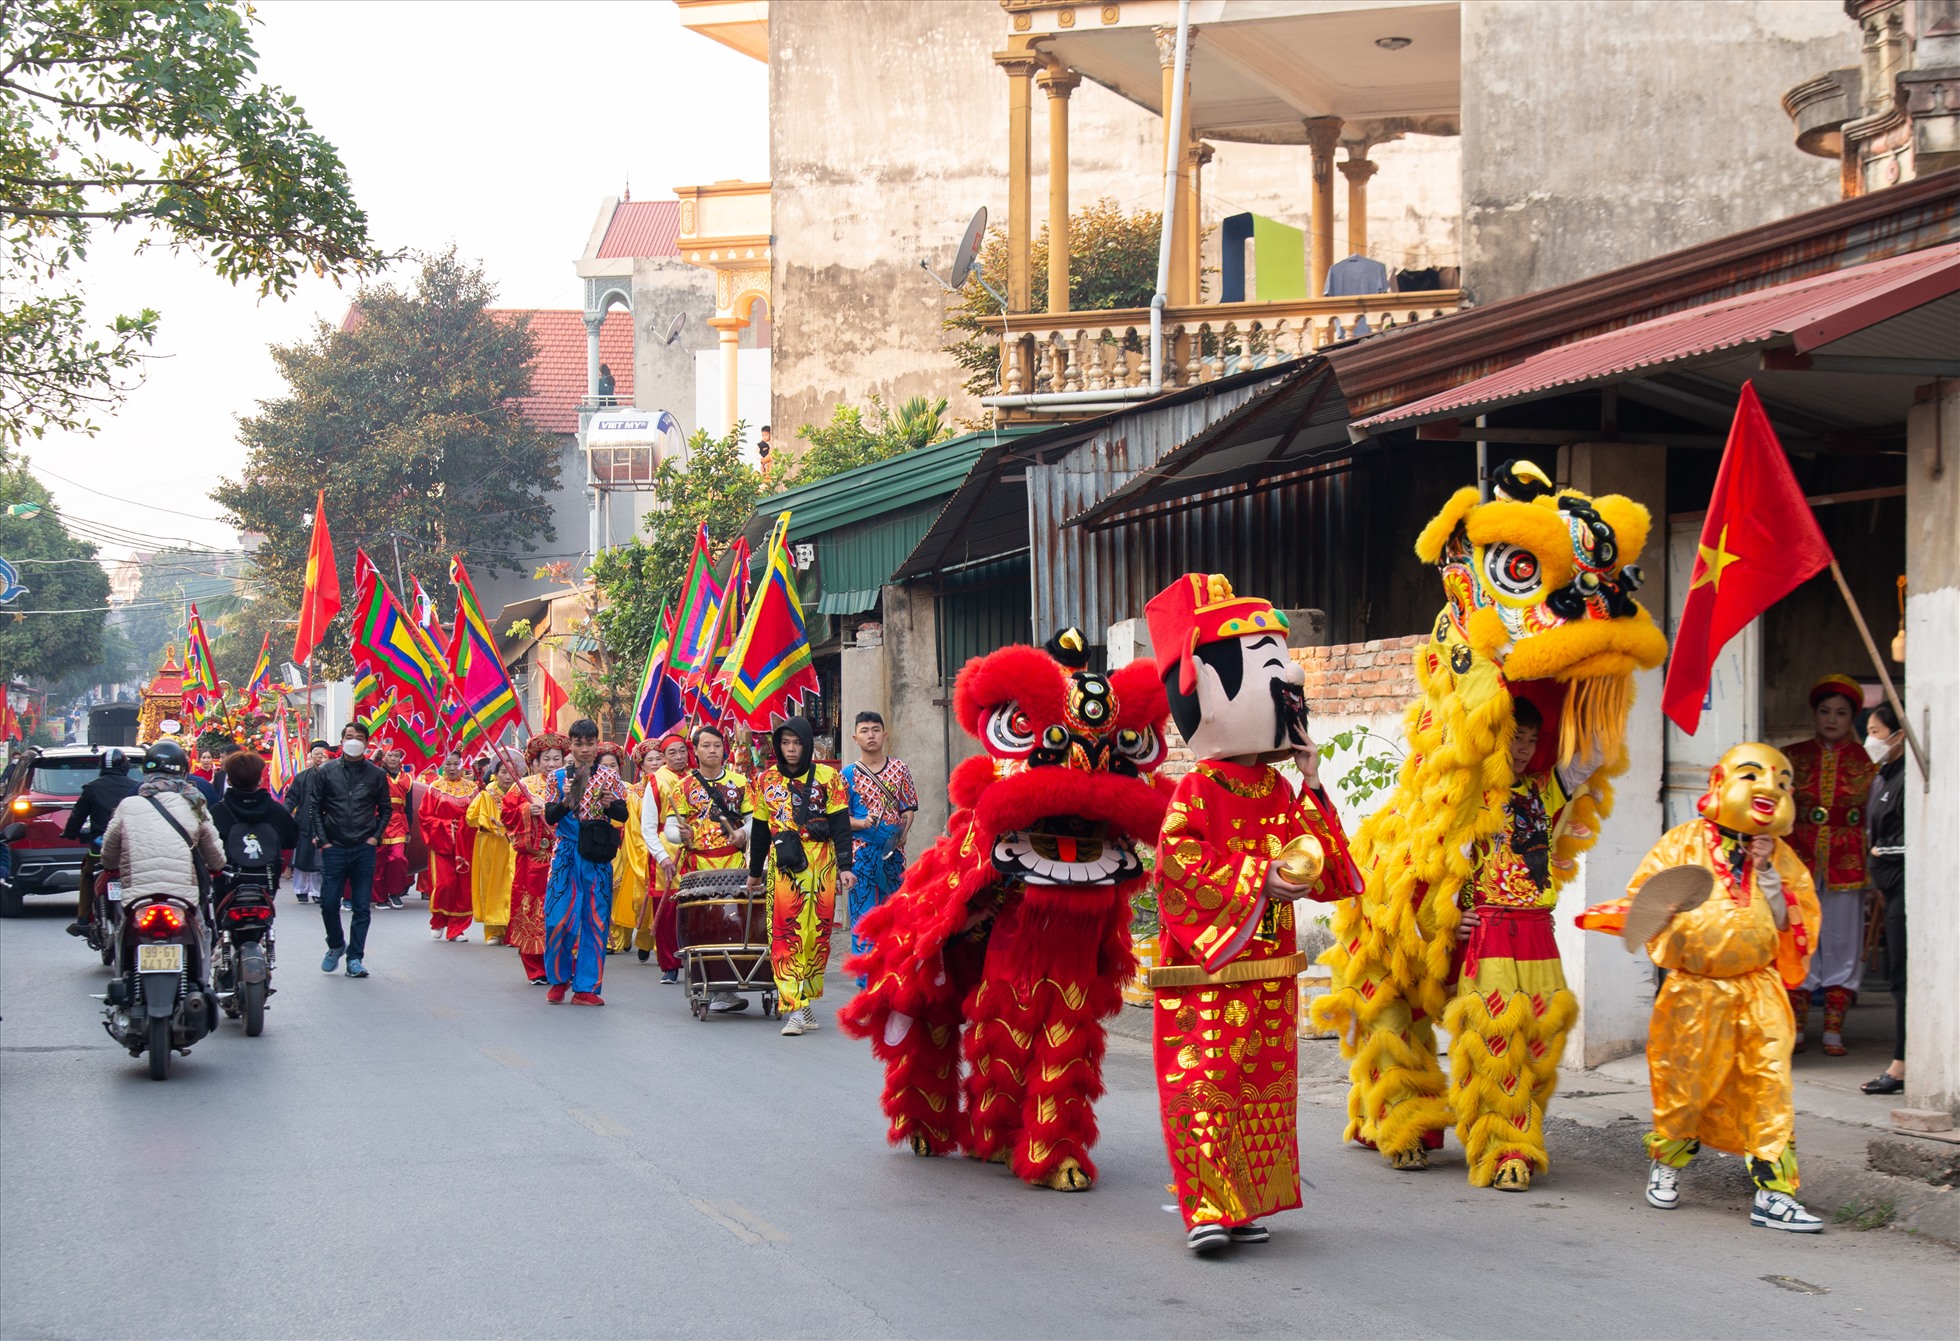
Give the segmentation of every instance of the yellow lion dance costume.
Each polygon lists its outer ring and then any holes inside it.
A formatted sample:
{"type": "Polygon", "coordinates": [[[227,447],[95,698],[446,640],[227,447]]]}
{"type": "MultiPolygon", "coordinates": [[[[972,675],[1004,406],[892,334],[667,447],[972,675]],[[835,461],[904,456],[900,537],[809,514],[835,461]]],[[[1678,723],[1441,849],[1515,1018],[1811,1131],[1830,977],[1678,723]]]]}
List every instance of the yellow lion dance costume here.
{"type": "Polygon", "coordinates": [[[1498,470],[1496,498],[1480,503],[1477,488],[1461,489],[1421,533],[1415,552],[1440,569],[1448,601],[1414,663],[1422,694],[1405,715],[1406,756],[1391,801],[1362,825],[1352,848],[1365,880],[1364,893],[1335,910],[1331,993],[1312,1003],[1314,1021],[1341,1036],[1343,1055],[1351,1059],[1348,1138],[1374,1147],[1398,1169],[1421,1169],[1452,1121],[1465,1148],[1472,1186],[1490,1186],[1501,1161],[1517,1161],[1511,1189],[1547,1166],[1541,1121],[1577,1002],[1558,975],[1547,907],[1537,933],[1550,961],[1546,991],[1480,992],[1466,970],[1458,983],[1458,925],[1480,854],[1507,825],[1515,699],[1529,698],[1545,726],[1539,757],[1600,764],[1567,801],[1548,841],[1548,902],[1571,875],[1612,804],[1611,778],[1626,769],[1624,734],[1636,668],[1653,668],[1665,657],[1665,637],[1633,595],[1642,581],[1636,560],[1651,525],[1647,509],[1625,498],[1560,491],[1531,463],[1511,463],[1498,470]],[[1452,1078],[1446,1090],[1432,1029],[1440,1018],[1451,1036],[1452,1078]]]}

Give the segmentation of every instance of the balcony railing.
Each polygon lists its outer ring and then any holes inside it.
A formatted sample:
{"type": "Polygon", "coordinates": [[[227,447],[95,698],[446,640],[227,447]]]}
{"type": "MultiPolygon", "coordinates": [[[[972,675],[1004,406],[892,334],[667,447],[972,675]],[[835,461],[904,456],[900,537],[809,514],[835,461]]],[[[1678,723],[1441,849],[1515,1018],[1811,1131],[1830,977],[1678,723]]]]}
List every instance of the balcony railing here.
{"type": "MultiPolygon", "coordinates": [[[[1452,289],[1348,297],[1216,304],[1165,309],[1164,324],[1168,352],[1164,374],[1165,390],[1181,388],[1303,357],[1326,345],[1455,312],[1462,296],[1452,289]]],[[[1122,390],[1150,385],[1149,308],[1060,313],[1031,313],[1006,316],[1002,351],[1001,390],[1008,395],[1122,390]]]]}

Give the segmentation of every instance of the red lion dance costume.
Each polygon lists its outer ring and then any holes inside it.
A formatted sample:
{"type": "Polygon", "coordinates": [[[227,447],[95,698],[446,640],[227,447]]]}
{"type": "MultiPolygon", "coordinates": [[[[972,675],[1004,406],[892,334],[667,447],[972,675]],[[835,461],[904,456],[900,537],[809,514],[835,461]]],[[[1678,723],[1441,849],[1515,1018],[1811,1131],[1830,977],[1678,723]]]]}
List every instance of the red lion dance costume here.
{"type": "Polygon", "coordinates": [[[1053,642],[1057,657],[1030,646],[1012,646],[969,663],[956,684],[955,708],[962,727],[988,750],[958,765],[948,787],[954,810],[945,835],[908,870],[899,892],[864,918],[860,933],[874,948],[846,965],[868,984],[838,1017],[847,1033],[867,1039],[887,1070],[882,1102],[892,1140],[923,1156],[963,1152],[976,1159],[1006,1163],[1028,1184],[1066,1191],[1087,1191],[1097,1174],[1088,1152],[1098,1136],[1093,1105],[1103,1092],[1104,1019],[1121,1008],[1121,987],[1134,971],[1129,929],[1132,895],[1143,889],[1144,871],[1133,844],[1155,838],[1167,802],[1150,777],[1165,757],[1166,695],[1150,663],[1138,662],[1107,675],[1066,666],[1057,656],[1082,665],[1080,635],[1069,630],[1053,642]]]}

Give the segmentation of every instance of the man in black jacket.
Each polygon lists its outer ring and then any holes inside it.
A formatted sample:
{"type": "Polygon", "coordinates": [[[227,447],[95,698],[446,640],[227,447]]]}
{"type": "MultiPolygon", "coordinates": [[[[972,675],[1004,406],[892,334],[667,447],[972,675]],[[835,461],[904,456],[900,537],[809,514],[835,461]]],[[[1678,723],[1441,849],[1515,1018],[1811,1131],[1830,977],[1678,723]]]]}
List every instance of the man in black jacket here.
{"type": "Polygon", "coordinates": [[[328,946],[321,970],[331,974],[345,955],[347,977],[367,978],[363,962],[365,939],[371,916],[372,886],[377,846],[387,826],[391,810],[387,773],[365,757],[369,733],[360,723],[350,723],[342,730],[340,756],[319,768],[306,796],[307,818],[304,824],[321,859],[322,880],[319,899],[328,946]],[[350,931],[344,940],[340,916],[343,891],[348,891],[353,911],[350,931]]]}
{"type": "Polygon", "coordinates": [[[320,855],[313,842],[314,835],[310,828],[309,794],[318,781],[319,772],[331,759],[333,750],[324,739],[315,739],[309,743],[305,769],[288,784],[283,802],[300,829],[293,849],[292,886],[298,902],[305,903],[317,896],[321,885],[320,855]]]}
{"type": "Polygon", "coordinates": [[[129,762],[121,749],[111,748],[104,755],[98,777],[84,785],[63,830],[65,840],[84,844],[90,850],[84,853],[76,920],[67,927],[68,935],[88,936],[92,916],[95,874],[97,866],[95,851],[116,809],[124,799],[135,794],[140,784],[129,776],[129,762]]]}

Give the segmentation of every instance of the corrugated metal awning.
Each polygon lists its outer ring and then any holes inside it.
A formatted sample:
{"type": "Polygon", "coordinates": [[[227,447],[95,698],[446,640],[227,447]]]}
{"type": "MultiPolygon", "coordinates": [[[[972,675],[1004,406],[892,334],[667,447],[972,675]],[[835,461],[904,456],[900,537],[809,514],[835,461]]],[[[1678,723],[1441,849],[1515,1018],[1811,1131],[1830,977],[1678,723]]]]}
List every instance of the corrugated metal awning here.
{"type": "MultiPolygon", "coordinates": [[[[1802,357],[1960,291],[1960,242],[1752,292],[1639,323],[1539,353],[1514,366],[1457,387],[1357,421],[1351,429],[1356,439],[1436,420],[1467,418],[1560,392],[1608,383],[1660,367],[1771,349],[1802,357]]],[[[1866,366],[1878,375],[1931,376],[1932,370],[1912,370],[1909,360],[1890,359],[1866,366]]],[[[1926,346],[1922,353],[1935,359],[1954,360],[1960,344],[1944,342],[1926,346]]],[[[1783,358],[1768,365],[1801,372],[1805,365],[1783,358]]]]}
{"type": "Polygon", "coordinates": [[[827,592],[821,596],[817,606],[818,613],[829,615],[844,615],[861,613],[876,607],[881,589],[870,589],[827,592]]]}

